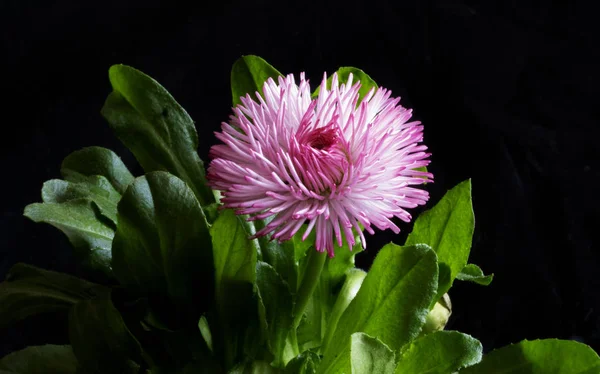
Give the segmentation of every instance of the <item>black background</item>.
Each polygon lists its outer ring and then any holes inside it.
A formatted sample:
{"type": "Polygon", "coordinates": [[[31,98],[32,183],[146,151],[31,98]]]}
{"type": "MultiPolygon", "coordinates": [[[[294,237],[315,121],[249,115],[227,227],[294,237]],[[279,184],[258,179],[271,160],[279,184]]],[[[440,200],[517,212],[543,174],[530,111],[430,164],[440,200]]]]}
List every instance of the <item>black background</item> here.
{"type": "MultiPolygon", "coordinates": [[[[596,13],[582,2],[572,1],[564,5],[523,1],[480,2],[476,1],[353,1],[290,5],[282,2],[248,1],[178,4],[166,1],[39,2],[6,0],[0,1],[2,118],[0,123],[2,196],[0,248],[0,277],[16,262],[25,262],[49,269],[74,273],[74,263],[66,237],[50,226],[32,223],[21,216],[24,205],[41,200],[39,193],[43,181],[58,177],[61,160],[73,150],[95,144],[116,150],[136,176],[142,173],[131,154],[118,142],[98,112],[111,89],[106,72],[111,64],[124,63],[142,70],[162,83],[195,119],[200,139],[199,155],[205,160],[221,121],[227,120],[230,109],[229,73],[231,65],[242,54],[260,55],[285,74],[305,71],[314,84],[320,82],[323,71],[332,72],[340,66],[357,66],[395,94],[425,124],[425,142],[433,154],[430,169],[435,175],[435,183],[428,186],[433,203],[458,182],[472,177],[476,228],[470,261],[497,275],[489,288],[458,282],[451,291],[455,311],[448,327],[471,334],[482,341],[486,351],[520,340],[553,337],[583,341],[600,351],[599,248],[595,239],[599,225],[598,185],[600,174],[598,139],[599,51],[595,34],[596,13]]],[[[2,354],[33,344],[66,342],[65,318],[57,314],[33,318],[2,332],[2,354]]],[[[358,264],[367,267],[383,242],[404,240],[386,232],[373,239],[358,264]]]]}

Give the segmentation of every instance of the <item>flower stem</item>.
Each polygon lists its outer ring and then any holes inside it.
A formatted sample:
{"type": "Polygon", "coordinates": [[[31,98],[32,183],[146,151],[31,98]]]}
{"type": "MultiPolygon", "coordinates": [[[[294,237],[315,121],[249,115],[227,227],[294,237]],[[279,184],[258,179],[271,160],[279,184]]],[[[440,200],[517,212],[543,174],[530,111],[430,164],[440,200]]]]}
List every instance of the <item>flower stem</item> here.
{"type": "MultiPolygon", "coordinates": [[[[293,328],[289,333],[288,340],[290,344],[292,352],[293,352],[292,356],[289,358],[290,360],[300,354],[297,336],[297,332],[295,328],[293,328]]],[[[287,364],[287,361],[290,361],[288,360],[283,361],[287,364]]]]}
{"type": "Polygon", "coordinates": [[[302,280],[296,296],[296,302],[294,308],[293,330],[296,330],[300,323],[305,310],[318,282],[327,257],[326,253],[313,250],[309,250],[309,257],[304,276],[302,280]]]}

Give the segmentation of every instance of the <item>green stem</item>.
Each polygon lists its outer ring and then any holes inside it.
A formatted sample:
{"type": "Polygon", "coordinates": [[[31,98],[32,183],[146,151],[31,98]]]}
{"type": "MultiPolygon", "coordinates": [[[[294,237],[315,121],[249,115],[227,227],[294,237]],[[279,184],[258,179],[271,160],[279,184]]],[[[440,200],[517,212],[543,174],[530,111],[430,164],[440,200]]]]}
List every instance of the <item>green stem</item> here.
{"type": "Polygon", "coordinates": [[[295,331],[299,325],[302,319],[302,317],[310,299],[319,281],[320,275],[324,266],[327,256],[327,254],[323,252],[319,252],[313,249],[309,249],[308,260],[305,273],[296,296],[296,302],[294,306],[294,310],[293,331],[295,331]]]}
{"type": "Polygon", "coordinates": [[[297,332],[295,328],[290,331],[289,336],[289,340],[293,353],[293,354],[292,358],[297,356],[300,354],[297,336],[297,332]]]}

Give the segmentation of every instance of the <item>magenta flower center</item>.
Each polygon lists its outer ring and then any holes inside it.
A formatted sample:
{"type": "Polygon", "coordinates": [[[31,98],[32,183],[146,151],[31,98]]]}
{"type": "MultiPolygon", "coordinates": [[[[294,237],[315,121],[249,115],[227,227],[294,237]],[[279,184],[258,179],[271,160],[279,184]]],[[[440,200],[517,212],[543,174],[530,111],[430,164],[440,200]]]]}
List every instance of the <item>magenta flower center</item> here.
{"type": "MultiPolygon", "coordinates": [[[[319,127],[319,121],[314,119],[314,111],[309,109],[301,122],[295,135],[290,141],[289,148],[293,168],[304,186],[310,191],[308,195],[318,199],[329,198],[332,192],[338,190],[349,165],[347,154],[341,134],[337,116],[333,117],[325,126],[319,127]]],[[[305,194],[301,189],[300,193],[305,194]]]]}
{"type": "Polygon", "coordinates": [[[308,134],[306,142],[311,147],[318,150],[327,150],[330,146],[334,144],[338,138],[337,129],[331,128],[318,128],[308,134]]]}

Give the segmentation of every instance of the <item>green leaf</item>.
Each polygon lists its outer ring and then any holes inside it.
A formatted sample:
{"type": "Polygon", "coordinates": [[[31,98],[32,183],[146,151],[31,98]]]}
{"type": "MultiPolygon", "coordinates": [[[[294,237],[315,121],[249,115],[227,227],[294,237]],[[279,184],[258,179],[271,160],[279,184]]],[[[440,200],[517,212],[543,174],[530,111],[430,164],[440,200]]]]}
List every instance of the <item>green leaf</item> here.
{"type": "MultiPolygon", "coordinates": [[[[175,331],[157,330],[148,329],[154,336],[146,341],[147,344],[140,340],[144,349],[145,357],[151,358],[152,373],[163,373],[167,374],[174,373],[224,373],[220,367],[216,356],[214,356],[207,344],[206,340],[201,336],[201,331],[189,326],[175,331]]],[[[135,336],[140,337],[144,335],[136,332],[135,336]]]]}
{"type": "Polygon", "coordinates": [[[208,349],[212,352],[213,351],[212,334],[206,317],[202,316],[199,321],[198,323],[198,327],[204,340],[206,344],[208,349]]]}
{"type": "MultiPolygon", "coordinates": [[[[129,293],[114,289],[112,297],[113,303],[120,312],[127,327],[143,348],[143,357],[153,374],[193,373],[192,369],[196,368],[196,372],[223,373],[218,367],[217,359],[210,348],[211,334],[207,325],[201,322],[196,326],[190,323],[176,329],[171,329],[161,326],[157,326],[148,313],[153,311],[146,298],[132,299],[129,293]],[[205,370],[200,370],[200,366],[205,370]]],[[[200,321],[206,320],[202,317],[200,321]]]]}
{"type": "Polygon", "coordinates": [[[359,90],[359,97],[362,99],[368,94],[371,89],[377,89],[378,87],[374,80],[362,70],[354,67],[342,67],[337,70],[338,78],[341,83],[345,83],[349,80],[349,75],[352,74],[353,76],[353,82],[360,81],[361,87],[359,90]]]}
{"type": "Polygon", "coordinates": [[[211,189],[207,186],[203,164],[197,153],[198,139],[194,123],[187,113],[161,85],[152,78],[133,68],[123,65],[113,65],[108,72],[113,91],[108,97],[101,112],[109,123],[119,139],[130,149],[146,172],[159,171],[167,171],[186,182],[202,205],[208,205],[215,201],[211,189]]]}
{"type": "Polygon", "coordinates": [[[281,372],[279,369],[275,368],[268,363],[264,361],[252,361],[237,365],[237,366],[228,372],[228,374],[280,374],[281,372]]]}
{"type": "Polygon", "coordinates": [[[240,57],[234,64],[231,73],[231,87],[233,102],[234,106],[241,104],[240,98],[249,93],[253,97],[256,91],[262,93],[262,87],[269,77],[275,79],[282,74],[260,57],[252,55],[248,55],[240,57]]]}
{"type": "Polygon", "coordinates": [[[142,351],[140,345],[127,328],[119,312],[112,303],[109,291],[94,299],[82,301],[76,304],[71,311],[69,318],[69,336],[73,351],[82,366],[89,371],[99,373],[138,373],[139,365],[142,361],[141,356],[142,351]]]}
{"type": "Polygon", "coordinates": [[[304,312],[303,317],[296,331],[297,341],[300,351],[319,348],[326,333],[327,321],[331,312],[334,297],[329,290],[329,283],[322,272],[320,281],[316,286],[304,312]]]}
{"type": "Polygon", "coordinates": [[[109,274],[111,273],[111,257],[110,253],[112,240],[114,236],[114,230],[101,218],[99,208],[90,198],[82,198],[67,201],[63,203],[36,203],[28,205],[23,214],[35,222],[42,222],[50,224],[63,232],[75,248],[77,256],[91,266],[109,274]]]}
{"type": "Polygon", "coordinates": [[[358,332],[352,335],[346,347],[340,352],[326,371],[321,366],[318,373],[325,374],[393,374],[395,367],[395,353],[381,341],[366,334],[358,332]]]}
{"type": "Polygon", "coordinates": [[[342,288],[337,297],[326,325],[327,328],[325,337],[324,337],[321,349],[322,351],[326,350],[337,327],[337,325],[343,313],[347,308],[358,292],[367,273],[359,269],[354,268],[349,270],[346,275],[346,279],[342,288]]]}
{"type": "Polygon", "coordinates": [[[94,146],[81,149],[72,153],[65,158],[61,166],[61,173],[65,180],[73,182],[80,182],[88,177],[97,175],[104,176],[121,195],[125,192],[127,186],[133,182],[134,178],[122,161],[115,153],[108,149],[100,147],[94,146]]]}
{"type": "Polygon", "coordinates": [[[218,340],[220,350],[224,351],[225,367],[229,368],[243,357],[245,350],[257,350],[263,342],[258,321],[258,304],[254,297],[253,289],[256,279],[257,250],[245,230],[245,226],[240,217],[237,217],[233,211],[228,209],[223,211],[211,227],[210,231],[214,253],[215,275],[215,291],[218,319],[218,334],[213,334],[213,341],[218,340]]]}
{"type": "Polygon", "coordinates": [[[42,346],[31,346],[19,351],[11,353],[0,359],[0,374],[77,374],[78,363],[70,346],[66,345],[44,345],[42,346]]]}
{"type": "Polygon", "coordinates": [[[261,244],[261,251],[263,259],[266,263],[270,264],[284,280],[290,291],[295,293],[297,291],[299,276],[298,262],[295,256],[295,250],[294,243],[291,241],[280,243],[274,240],[269,240],[267,244],[263,241],[259,240],[261,244]]]}
{"type": "Polygon", "coordinates": [[[390,374],[394,373],[395,363],[395,354],[383,343],[379,340],[362,333],[354,333],[351,338],[351,357],[352,373],[359,374],[390,374]]]}
{"type": "MultiPolygon", "coordinates": [[[[298,259],[296,251],[296,246],[303,246],[304,242],[297,243],[293,240],[289,240],[282,243],[276,240],[271,240],[269,236],[264,236],[257,239],[260,247],[261,259],[265,262],[273,267],[278,274],[282,277],[289,287],[290,291],[294,293],[297,291],[299,271],[298,266],[298,259]]],[[[269,219],[265,220],[258,220],[250,222],[246,222],[247,224],[254,225],[253,232],[260,230],[271,220],[269,219]]]]}
{"type": "Polygon", "coordinates": [[[88,198],[94,202],[103,216],[109,219],[112,223],[116,224],[117,218],[117,205],[122,195],[117,192],[106,178],[100,175],[96,176],[85,177],[85,181],[74,183],[56,179],[45,182],[42,189],[42,198],[45,203],[63,203],[72,200],[84,198],[88,198]]]}
{"type": "Polygon", "coordinates": [[[340,287],[345,278],[347,271],[355,267],[355,256],[364,250],[358,236],[355,237],[356,243],[351,249],[346,242],[342,247],[335,249],[335,257],[328,259],[325,265],[325,269],[326,275],[329,279],[330,284],[332,288],[340,287]]]}
{"type": "Polygon", "coordinates": [[[402,350],[395,373],[400,374],[445,374],[455,372],[462,368],[476,364],[481,360],[482,354],[482,346],[479,341],[468,335],[453,331],[437,331],[420,338],[414,341],[408,346],[402,350]]]}
{"type": "MultiPolygon", "coordinates": [[[[177,374],[208,374],[223,373],[223,371],[214,360],[197,360],[185,366],[185,368],[177,374]]],[[[165,370],[164,374],[172,373],[172,371],[165,370]]],[[[155,372],[153,369],[152,374],[155,372]]]]}
{"type": "Polygon", "coordinates": [[[217,218],[219,213],[218,212],[218,208],[220,204],[215,202],[206,206],[202,206],[206,217],[209,224],[212,224],[217,218]]]}
{"type": "MultiPolygon", "coordinates": [[[[299,281],[302,277],[303,273],[300,268],[300,264],[304,259],[309,248],[314,247],[315,233],[314,229],[304,241],[301,240],[301,233],[305,231],[307,225],[303,225],[298,234],[294,235],[292,239],[281,243],[276,240],[271,240],[269,236],[265,236],[258,238],[263,261],[274,267],[277,272],[285,281],[289,286],[291,292],[294,293],[298,292],[299,281]]],[[[252,222],[257,230],[264,228],[270,221],[269,218],[264,220],[257,220],[252,222]]]]}
{"type": "MultiPolygon", "coordinates": [[[[335,257],[331,258],[327,258],[317,286],[313,294],[305,311],[305,315],[297,331],[298,344],[303,349],[307,349],[320,347],[327,333],[329,320],[335,303],[344,281],[349,270],[354,269],[355,256],[363,250],[362,246],[357,235],[355,238],[357,244],[350,250],[347,243],[344,243],[342,247],[336,248],[335,257]]],[[[302,259],[300,267],[300,276],[303,277],[307,265],[306,262],[307,257],[302,259]]],[[[308,251],[314,251],[314,248],[309,248],[308,251]]],[[[312,236],[306,239],[314,240],[312,236]]]]}
{"type": "MultiPolygon", "coordinates": [[[[339,84],[347,83],[351,73],[353,76],[353,85],[359,80],[361,84],[361,88],[359,90],[359,99],[363,99],[367,95],[371,89],[377,89],[378,87],[374,80],[370,76],[360,69],[353,67],[342,67],[337,70],[338,80],[339,84]]],[[[327,88],[331,89],[333,74],[327,80],[327,88]]],[[[313,98],[317,96],[321,87],[319,86],[312,95],[313,98]]]]}
{"type": "Polygon", "coordinates": [[[285,367],[284,374],[316,374],[318,366],[320,361],[320,357],[315,353],[311,351],[305,351],[290,361],[285,367]]]}
{"type": "Polygon", "coordinates": [[[210,229],[214,251],[214,258],[216,274],[217,298],[226,297],[226,289],[228,281],[243,282],[252,285],[256,280],[256,254],[240,219],[233,211],[228,209],[223,211],[210,229]]]}
{"type": "Polygon", "coordinates": [[[337,344],[330,344],[325,352],[322,366],[326,369],[331,365],[332,361],[339,353],[339,347],[343,346],[353,332],[363,332],[379,339],[393,350],[396,351],[416,337],[420,332],[437,289],[438,269],[435,252],[426,245],[418,245],[401,247],[390,243],[380,250],[358,293],[343,314],[332,339],[337,344]]]}
{"type": "Polygon", "coordinates": [[[24,215],[36,222],[43,222],[51,224],[65,233],[76,250],[76,254],[89,269],[102,271],[104,277],[113,278],[111,267],[111,255],[110,250],[116,222],[117,205],[125,186],[134,179],[120,159],[110,150],[98,147],[90,147],[74,152],[64,159],[61,172],[67,180],[52,180],[45,182],[41,192],[44,204],[36,203],[25,207],[24,215]]]}
{"type": "Polygon", "coordinates": [[[103,291],[105,287],[66,274],[40,269],[30,265],[20,263],[13,266],[9,271],[4,282],[0,283],[0,328],[4,328],[19,320],[41,313],[64,310],[66,312],[73,305],[82,300],[88,299],[103,291]]]}
{"type": "Polygon", "coordinates": [[[476,283],[482,285],[486,286],[490,284],[493,280],[494,274],[484,275],[483,271],[475,264],[467,264],[460,273],[458,273],[456,278],[463,281],[468,281],[476,283]]]}
{"type": "Polygon", "coordinates": [[[544,339],[546,340],[525,341],[497,349],[485,355],[480,363],[462,370],[460,374],[493,374],[497,373],[508,374],[545,374],[549,373],[558,374],[591,374],[600,372],[600,358],[594,350],[588,346],[579,342],[553,339],[544,339]]]}
{"type": "Polygon", "coordinates": [[[118,206],[118,223],[112,250],[114,271],[121,284],[138,292],[161,295],[167,297],[175,303],[175,313],[182,312],[181,317],[199,320],[201,310],[206,308],[212,297],[214,274],[211,241],[205,216],[191,189],[180,179],[166,172],[153,172],[135,180],[127,190],[118,206]]]}
{"type": "Polygon", "coordinates": [[[271,352],[275,357],[273,365],[277,367],[282,366],[284,361],[284,352],[287,336],[291,327],[293,319],[292,317],[293,299],[288,286],[271,265],[258,260],[256,268],[256,283],[259,300],[259,314],[266,325],[268,344],[271,352]]]}
{"type": "MultiPolygon", "coordinates": [[[[412,170],[423,172],[428,172],[428,170],[426,166],[422,166],[414,169],[412,170]]],[[[424,183],[425,185],[428,183],[424,183]]],[[[425,178],[424,176],[423,178],[425,178]]]]}
{"type": "Polygon", "coordinates": [[[420,214],[414,224],[413,232],[407,238],[406,245],[412,245],[420,243],[424,243],[432,247],[436,252],[440,268],[439,273],[438,291],[435,301],[448,291],[454,280],[467,263],[471,247],[474,228],[474,216],[471,198],[471,180],[462,182],[446,193],[444,197],[431,209],[420,214]]]}
{"type": "Polygon", "coordinates": [[[300,229],[298,234],[294,235],[290,241],[292,242],[294,249],[294,257],[297,262],[301,261],[306,255],[308,250],[312,248],[314,251],[314,245],[316,238],[316,230],[312,230],[311,232],[305,240],[301,240],[302,236],[300,233],[304,233],[308,225],[304,224],[301,229],[300,229]]]}

